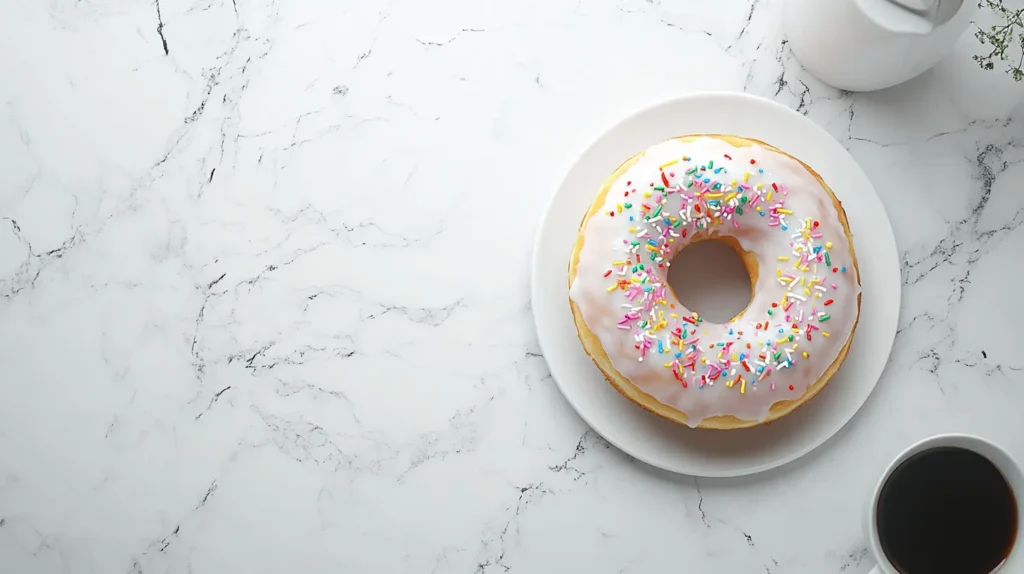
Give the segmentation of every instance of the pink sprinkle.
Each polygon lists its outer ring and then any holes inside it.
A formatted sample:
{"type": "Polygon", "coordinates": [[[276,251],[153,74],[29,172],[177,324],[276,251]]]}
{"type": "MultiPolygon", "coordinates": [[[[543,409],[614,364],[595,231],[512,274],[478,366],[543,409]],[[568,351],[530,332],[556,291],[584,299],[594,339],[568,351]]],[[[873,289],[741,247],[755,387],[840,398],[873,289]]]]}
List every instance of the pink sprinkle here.
{"type": "Polygon", "coordinates": [[[838,289],[837,285],[833,283],[831,286],[833,290],[837,290],[838,289]]]}
{"type": "Polygon", "coordinates": [[[785,314],[785,320],[786,322],[790,322],[791,321],[791,317],[788,313],[786,316],[785,314]]]}
{"type": "MultiPolygon", "coordinates": [[[[790,308],[794,305],[794,300],[790,299],[784,307],[783,310],[787,312],[788,312],[790,308]]],[[[787,321],[789,320],[787,317],[787,321]]]]}
{"type": "Polygon", "coordinates": [[[779,226],[780,224],[778,220],[776,218],[775,220],[769,221],[768,225],[771,226],[779,226]]]}
{"type": "Polygon", "coordinates": [[[812,233],[811,236],[813,238],[819,238],[823,237],[823,234],[819,232],[820,233],[812,233]]]}
{"type": "Polygon", "coordinates": [[[696,344],[699,340],[699,338],[691,338],[690,340],[684,341],[684,345],[692,345],[696,344]]]}

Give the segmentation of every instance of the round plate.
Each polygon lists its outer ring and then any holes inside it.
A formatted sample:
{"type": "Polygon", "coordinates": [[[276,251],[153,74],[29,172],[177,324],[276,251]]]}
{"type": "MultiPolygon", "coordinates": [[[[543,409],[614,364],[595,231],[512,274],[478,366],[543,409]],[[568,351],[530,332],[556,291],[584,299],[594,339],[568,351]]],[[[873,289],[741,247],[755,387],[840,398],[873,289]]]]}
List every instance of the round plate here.
{"type": "Polygon", "coordinates": [[[612,444],[637,459],[666,470],[697,476],[724,477],[752,474],[780,466],[813,450],[839,431],[867,400],[883,370],[895,338],[901,293],[901,276],[894,234],[882,204],[869,179],[845,149],[823,129],[800,114],[766,99],[738,93],[706,93],[680,97],[643,110],[610,129],[586,150],[569,171],[551,201],[538,232],[533,260],[532,307],[541,350],[557,385],[570,404],[590,426],[612,444]],[[668,138],[693,133],[724,133],[762,140],[803,160],[821,175],[841,201],[849,218],[862,279],[862,306],[860,319],[850,354],[839,372],[816,398],[777,422],[743,430],[718,431],[696,430],[664,420],[637,407],[610,386],[582,348],[570,311],[567,281],[568,263],[581,220],[606,177],[632,155],[668,138]]]}

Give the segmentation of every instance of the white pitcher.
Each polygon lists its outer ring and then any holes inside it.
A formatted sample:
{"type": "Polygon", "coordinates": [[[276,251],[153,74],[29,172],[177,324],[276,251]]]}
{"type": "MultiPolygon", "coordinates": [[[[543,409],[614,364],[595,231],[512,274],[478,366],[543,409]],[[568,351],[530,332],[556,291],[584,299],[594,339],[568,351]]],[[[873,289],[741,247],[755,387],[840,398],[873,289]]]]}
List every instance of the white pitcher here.
{"type": "Polygon", "coordinates": [[[784,0],[784,19],[789,45],[800,62],[809,72],[824,82],[839,88],[855,91],[877,90],[905,82],[932,67],[951,51],[957,40],[967,28],[976,7],[976,0],[784,0]]]}

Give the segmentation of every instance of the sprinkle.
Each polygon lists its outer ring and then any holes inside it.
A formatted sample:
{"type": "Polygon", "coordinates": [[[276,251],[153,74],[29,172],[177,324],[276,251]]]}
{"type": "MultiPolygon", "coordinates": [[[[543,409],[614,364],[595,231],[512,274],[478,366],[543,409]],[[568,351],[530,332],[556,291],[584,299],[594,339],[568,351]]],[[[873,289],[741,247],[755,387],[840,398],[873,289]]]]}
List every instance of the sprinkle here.
{"type": "Polygon", "coordinates": [[[665,163],[659,166],[660,170],[678,163],[678,160],[672,160],[670,161],[665,163]]]}
{"type": "Polygon", "coordinates": [[[793,385],[789,385],[789,390],[792,391],[794,390],[794,386],[793,385]]]}
{"type": "Polygon", "coordinates": [[[830,257],[828,252],[825,252],[824,256],[826,265],[831,266],[831,264],[830,257]]]}
{"type": "Polygon", "coordinates": [[[826,338],[831,336],[830,333],[822,331],[822,333],[821,334],[826,337],[826,338]]]}
{"type": "Polygon", "coordinates": [[[822,314],[824,315],[819,315],[819,319],[818,317],[819,322],[824,322],[831,318],[830,314],[822,314]]]}
{"type": "Polygon", "coordinates": [[[833,304],[834,300],[833,299],[829,299],[824,302],[825,307],[830,305],[833,304]]]}
{"type": "Polygon", "coordinates": [[[840,268],[840,271],[845,273],[846,271],[846,267],[844,266],[840,268]]]}
{"type": "Polygon", "coordinates": [[[609,270],[607,270],[603,277],[607,277],[611,275],[612,271],[610,268],[609,270]]]}
{"type": "Polygon", "coordinates": [[[787,256],[779,256],[778,259],[780,261],[788,261],[791,259],[787,256]]]}

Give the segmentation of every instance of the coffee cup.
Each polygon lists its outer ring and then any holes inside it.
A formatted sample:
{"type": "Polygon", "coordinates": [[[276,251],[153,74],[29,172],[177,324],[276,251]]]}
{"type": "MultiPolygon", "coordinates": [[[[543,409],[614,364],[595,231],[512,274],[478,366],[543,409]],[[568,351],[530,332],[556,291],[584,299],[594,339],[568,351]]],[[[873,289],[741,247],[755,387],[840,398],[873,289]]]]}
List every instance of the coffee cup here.
{"type": "Polygon", "coordinates": [[[1024,534],[1017,524],[1022,511],[1021,498],[1024,494],[1024,473],[1008,452],[990,441],[975,436],[960,434],[944,434],[925,439],[907,448],[891,462],[875,487],[865,516],[868,547],[877,564],[870,574],[921,574],[925,572],[958,571],[962,574],[989,574],[997,572],[1024,572],[1024,534]]]}

